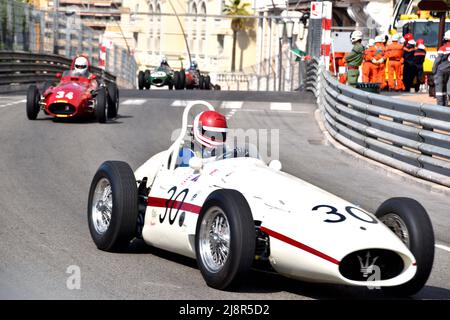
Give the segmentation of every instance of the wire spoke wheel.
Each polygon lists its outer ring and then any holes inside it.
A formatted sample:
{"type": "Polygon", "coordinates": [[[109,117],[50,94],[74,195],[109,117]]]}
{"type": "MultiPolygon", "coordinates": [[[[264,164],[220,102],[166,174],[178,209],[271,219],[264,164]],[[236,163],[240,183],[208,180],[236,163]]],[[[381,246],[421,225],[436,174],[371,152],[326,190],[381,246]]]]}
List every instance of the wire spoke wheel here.
{"type": "Polygon", "coordinates": [[[216,273],[222,269],[228,258],[230,251],[230,228],[228,220],[222,209],[218,207],[211,207],[206,213],[201,225],[199,237],[200,237],[200,254],[209,272],[216,273]]]}
{"type": "Polygon", "coordinates": [[[92,221],[95,229],[97,233],[101,235],[105,233],[108,229],[111,221],[111,216],[113,208],[113,201],[112,190],[111,185],[108,179],[102,178],[96,185],[93,197],[92,206],[92,221]]]}
{"type": "Polygon", "coordinates": [[[405,223],[401,218],[400,216],[394,213],[389,213],[384,216],[380,219],[389,229],[397,235],[408,248],[410,248],[410,238],[408,229],[405,223]]]}

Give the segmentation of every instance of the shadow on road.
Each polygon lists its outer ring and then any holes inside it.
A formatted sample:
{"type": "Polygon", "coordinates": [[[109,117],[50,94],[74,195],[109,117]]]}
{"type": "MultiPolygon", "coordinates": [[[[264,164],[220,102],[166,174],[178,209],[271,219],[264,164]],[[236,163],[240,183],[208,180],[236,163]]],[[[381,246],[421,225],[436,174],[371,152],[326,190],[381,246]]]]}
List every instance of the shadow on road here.
{"type": "MultiPolygon", "coordinates": [[[[338,285],[311,283],[290,279],[282,276],[278,274],[254,269],[248,276],[243,284],[234,290],[234,292],[263,294],[281,292],[286,292],[314,299],[325,300],[329,299],[333,300],[337,299],[352,300],[374,300],[399,299],[388,295],[379,289],[369,289],[365,287],[357,287],[338,285]]],[[[195,260],[146,245],[143,240],[136,240],[130,244],[130,246],[121,253],[134,254],[151,254],[163,259],[186,266],[199,271],[195,260]]],[[[434,287],[427,286],[413,297],[400,298],[403,300],[424,300],[432,299],[445,300],[450,299],[450,290],[434,287]]]]}
{"type": "MultiPolygon", "coordinates": [[[[39,118],[33,121],[53,121],[54,123],[69,124],[89,124],[98,123],[98,121],[95,117],[91,116],[85,116],[70,118],[58,118],[47,116],[39,118]]],[[[103,125],[114,124],[123,124],[123,122],[119,120],[122,119],[126,119],[133,118],[133,116],[127,115],[118,115],[116,118],[112,119],[108,119],[106,123],[103,125]]]]}

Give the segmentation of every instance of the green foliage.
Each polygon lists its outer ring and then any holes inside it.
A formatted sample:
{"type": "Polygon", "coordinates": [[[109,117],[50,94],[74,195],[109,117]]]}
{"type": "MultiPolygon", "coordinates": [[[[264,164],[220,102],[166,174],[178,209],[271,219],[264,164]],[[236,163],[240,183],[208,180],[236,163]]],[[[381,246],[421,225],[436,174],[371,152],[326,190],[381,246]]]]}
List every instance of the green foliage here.
{"type": "MultiPolygon", "coordinates": [[[[225,5],[223,11],[226,15],[231,17],[236,16],[250,16],[251,14],[248,9],[250,8],[251,4],[240,0],[230,0],[229,3],[225,5]]],[[[252,19],[248,19],[239,17],[237,18],[232,18],[231,27],[234,32],[242,31],[252,29],[254,24],[252,19]]]]}

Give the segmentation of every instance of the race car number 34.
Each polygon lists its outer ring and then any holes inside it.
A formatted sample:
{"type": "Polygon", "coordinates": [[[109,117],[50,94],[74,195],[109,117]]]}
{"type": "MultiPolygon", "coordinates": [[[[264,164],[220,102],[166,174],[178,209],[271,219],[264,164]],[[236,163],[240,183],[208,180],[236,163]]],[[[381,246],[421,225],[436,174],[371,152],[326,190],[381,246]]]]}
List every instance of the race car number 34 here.
{"type": "Polygon", "coordinates": [[[213,318],[218,315],[223,316],[231,317],[240,316],[242,319],[242,316],[255,316],[270,315],[270,309],[269,305],[249,304],[227,304],[220,306],[219,305],[213,306],[195,306],[187,304],[188,305],[180,307],[179,311],[179,315],[192,316],[194,315],[209,318],[213,318]]]}

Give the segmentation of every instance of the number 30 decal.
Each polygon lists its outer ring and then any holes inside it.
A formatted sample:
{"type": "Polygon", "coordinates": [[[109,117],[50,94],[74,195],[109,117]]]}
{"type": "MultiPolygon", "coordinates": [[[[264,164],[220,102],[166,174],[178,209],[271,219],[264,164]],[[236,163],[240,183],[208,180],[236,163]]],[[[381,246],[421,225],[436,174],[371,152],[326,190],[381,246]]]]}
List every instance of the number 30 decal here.
{"type": "MultiPolygon", "coordinates": [[[[332,206],[328,205],[318,205],[311,210],[313,211],[317,211],[322,208],[329,209],[325,213],[330,216],[330,218],[322,221],[329,223],[337,223],[345,221],[348,218],[343,214],[338,212],[338,209],[332,206]]],[[[378,222],[371,216],[362,210],[355,207],[347,206],[345,209],[348,214],[353,217],[361,221],[368,223],[377,224],[378,222]],[[361,217],[362,214],[365,217],[361,217]]]]}
{"type": "Polygon", "coordinates": [[[58,91],[56,95],[56,98],[59,99],[66,98],[70,100],[73,99],[73,94],[74,96],[73,92],[67,92],[67,93],[64,91],[58,91]]]}

